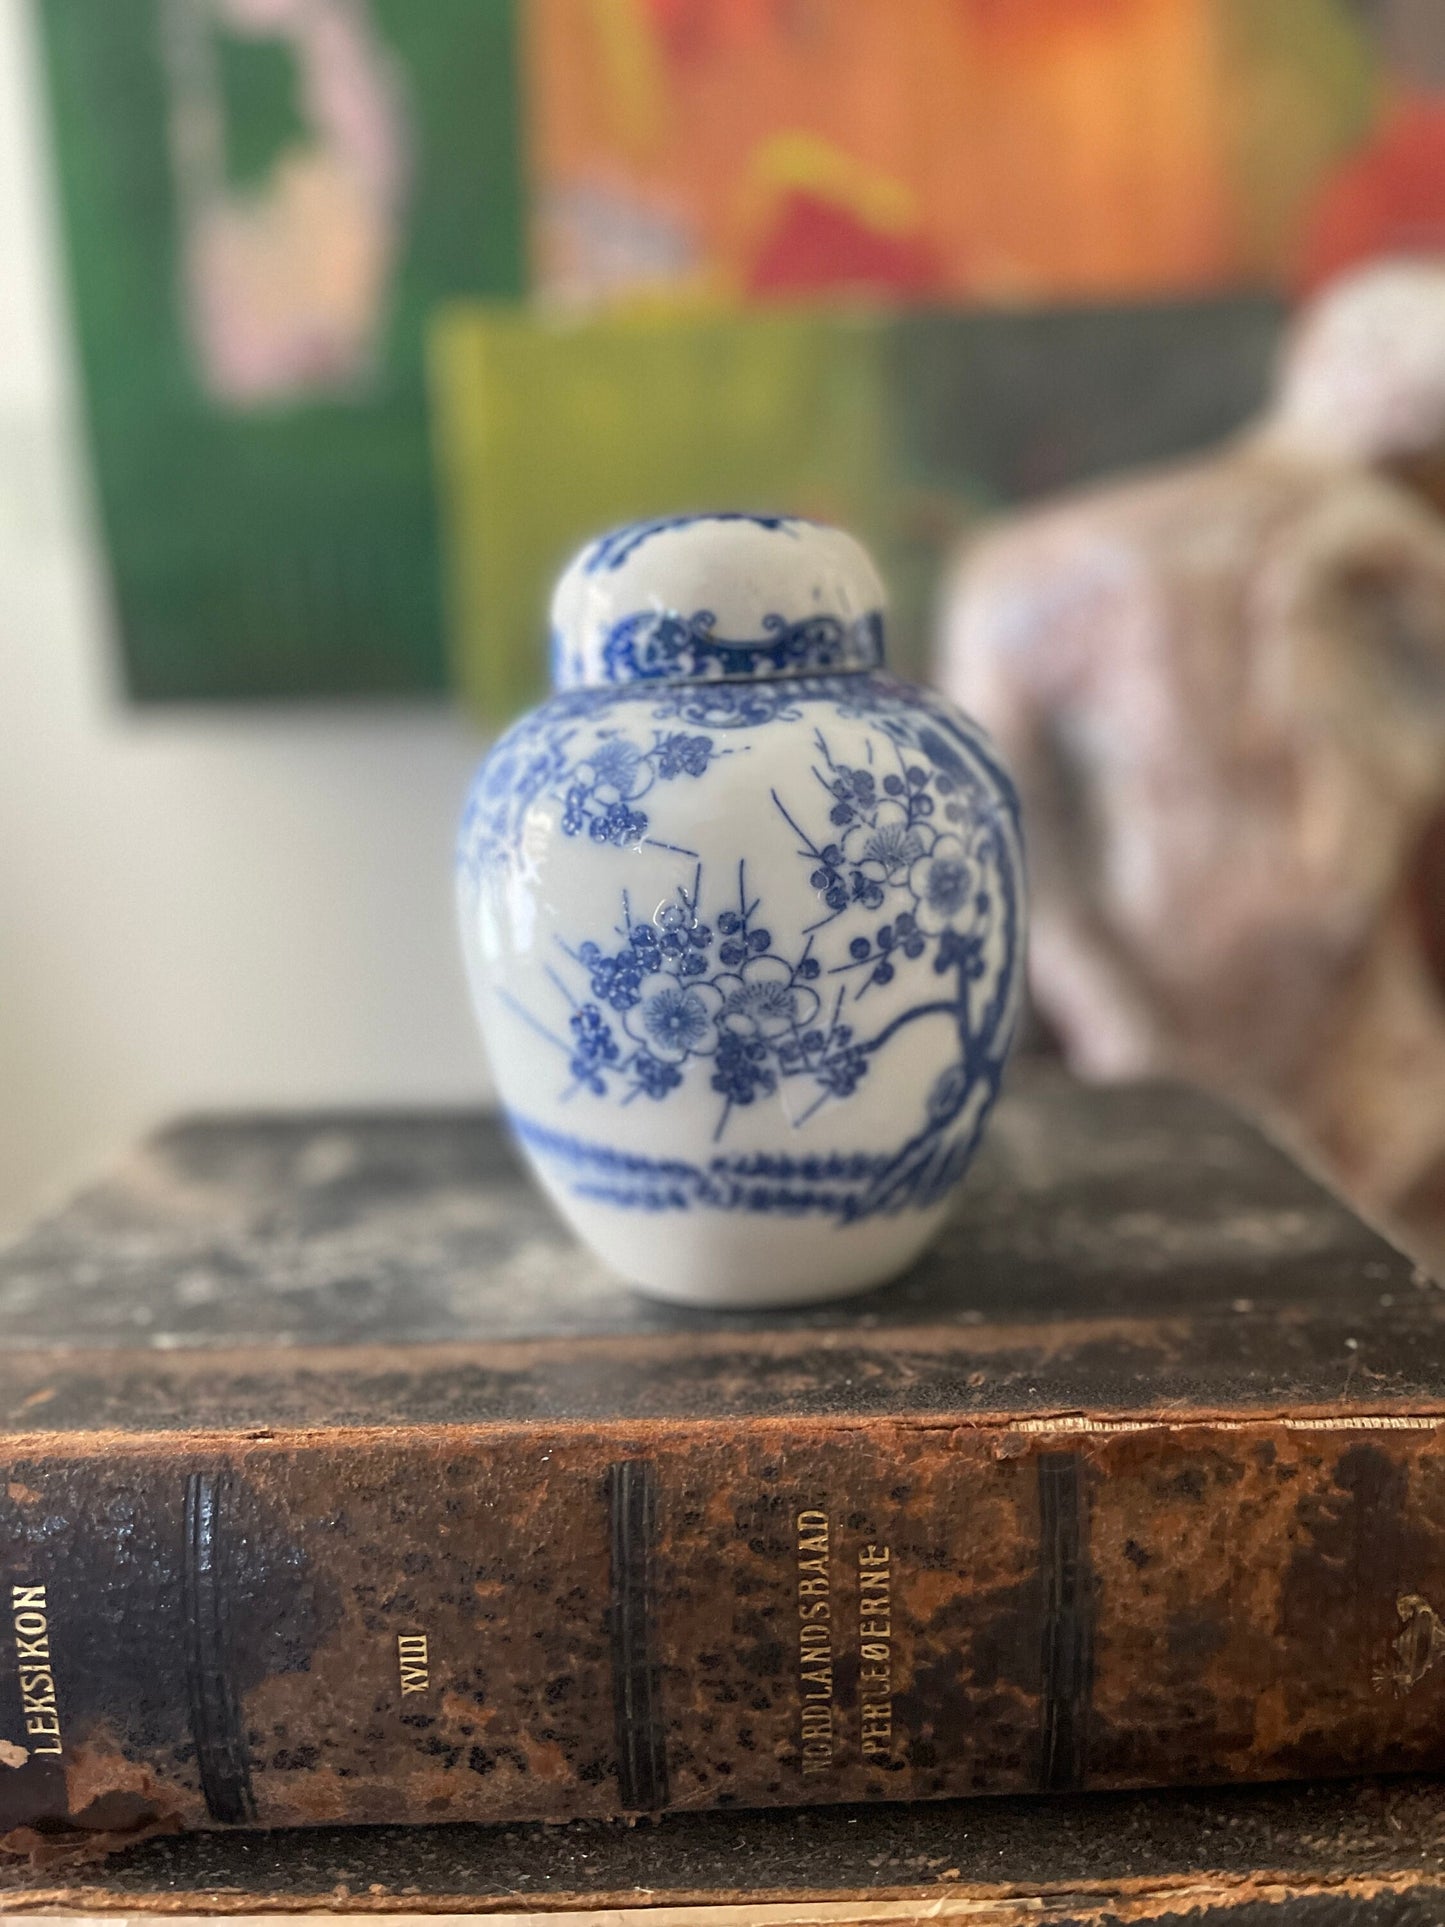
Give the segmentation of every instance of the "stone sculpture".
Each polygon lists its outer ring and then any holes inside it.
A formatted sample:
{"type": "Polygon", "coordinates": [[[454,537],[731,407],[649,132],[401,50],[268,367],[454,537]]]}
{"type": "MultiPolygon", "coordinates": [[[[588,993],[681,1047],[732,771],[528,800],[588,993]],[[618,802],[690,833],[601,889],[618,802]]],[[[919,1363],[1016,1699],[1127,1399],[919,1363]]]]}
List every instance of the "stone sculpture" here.
{"type": "Polygon", "coordinates": [[[1100,1080],[1179,1074],[1221,1091],[1255,1112],[1429,1264],[1445,1264],[1445,261],[1380,264],[1337,283],[1299,317],[1284,347],[1276,396],[1263,418],[1220,448],[1181,465],[1088,490],[1014,517],[967,546],[949,580],[943,603],[941,681],[997,737],[1019,780],[1029,832],[1035,907],[1031,975],[1035,1003],[1079,1073],[1100,1080]]]}

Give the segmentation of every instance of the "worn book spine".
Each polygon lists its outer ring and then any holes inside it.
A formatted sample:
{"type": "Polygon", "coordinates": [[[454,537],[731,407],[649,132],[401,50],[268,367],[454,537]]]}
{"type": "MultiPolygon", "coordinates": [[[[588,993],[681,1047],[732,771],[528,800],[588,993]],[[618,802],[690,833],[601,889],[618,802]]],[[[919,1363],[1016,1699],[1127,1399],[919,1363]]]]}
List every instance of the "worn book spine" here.
{"type": "Polygon", "coordinates": [[[4,1444],[0,1815],[13,1841],[40,1830],[499,1820],[1260,1779],[1445,1765],[1445,1415],[1116,1420],[779,1420],[11,1439],[4,1444]]]}

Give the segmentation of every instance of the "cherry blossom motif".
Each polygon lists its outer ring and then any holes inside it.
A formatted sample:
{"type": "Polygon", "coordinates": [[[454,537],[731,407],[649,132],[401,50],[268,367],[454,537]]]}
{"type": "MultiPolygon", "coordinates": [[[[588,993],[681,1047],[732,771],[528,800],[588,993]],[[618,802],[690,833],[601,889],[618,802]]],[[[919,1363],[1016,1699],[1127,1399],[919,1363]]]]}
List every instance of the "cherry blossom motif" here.
{"type": "Polygon", "coordinates": [[[676,1064],[691,1056],[711,1056],[718,1046],[717,1024],[724,1000],[718,989],[710,984],[683,980],[669,970],[657,970],[644,977],[638,986],[636,1002],[622,1014],[622,1024],[628,1035],[660,1062],[676,1064]]]}
{"type": "Polygon", "coordinates": [[[938,835],[928,854],[910,865],[907,886],[915,901],[914,917],[919,930],[930,936],[969,927],[979,914],[976,899],[980,886],[979,872],[960,838],[951,834],[938,835]]]}
{"type": "MultiPolygon", "coordinates": [[[[740,512],[683,525],[646,523],[598,539],[572,565],[554,597],[554,696],[509,733],[479,776],[459,855],[461,913],[469,976],[512,1123],[548,1188],[580,1235],[646,1290],[697,1303],[794,1302],[883,1280],[923,1248],[984,1128],[1020,999],[1024,914],[1016,799],[986,740],[948,703],[885,672],[880,586],[842,533],[740,512]],[[700,1213],[744,1213],[725,1229],[700,1213]],[[808,1222],[846,1234],[810,1239],[808,1222]]],[[[795,7],[798,0],[677,0],[685,9],[795,7]]]]}
{"type": "Polygon", "coordinates": [[[911,821],[908,809],[903,804],[888,800],[877,804],[870,821],[857,823],[845,833],[840,846],[844,862],[874,881],[896,883],[926,851],[925,837],[911,821]]]}
{"type": "MultiPolygon", "coordinates": [[[[684,731],[654,732],[652,745],[642,748],[614,728],[602,731],[589,750],[553,774],[561,779],[553,789],[563,803],[560,827],[566,837],[587,835],[594,843],[633,848],[648,840],[649,820],[647,811],[632,806],[651,791],[656,783],[704,776],[714,753],[713,738],[684,731]]],[[[513,754],[505,742],[497,755],[504,760],[513,754]]]]}
{"type": "Polygon", "coordinates": [[[796,982],[794,970],[782,958],[766,954],[749,958],[736,972],[724,973],[713,979],[722,1000],[721,1020],[729,1029],[771,1039],[795,1028],[806,1026],[818,1012],[820,998],[807,985],[796,982]]]}
{"type": "Polygon", "coordinates": [[[602,804],[631,801],[651,787],[654,775],[651,764],[633,743],[620,736],[600,741],[588,757],[593,777],[592,792],[602,804]]]}
{"type": "MultiPolygon", "coordinates": [[[[715,1136],[724,1138],[731,1115],[789,1088],[789,1114],[804,1122],[824,1103],[851,1099],[908,1011],[880,1005],[874,993],[912,979],[929,1014],[954,1008],[961,1040],[1005,1008],[976,989],[988,973],[985,938],[997,912],[998,859],[987,824],[969,821],[946,745],[929,731],[916,751],[895,737],[904,759],[883,775],[838,761],[818,729],[813,773],[827,804],[794,814],[776,790],[771,798],[827,914],[795,933],[796,948],[777,931],[743,863],[721,892],[706,886],[700,858],[690,882],[642,917],[623,890],[620,917],[606,938],[562,947],[586,978],[585,1003],[558,982],[572,1006],[567,1034],[546,1033],[566,1053],[573,1089],[627,1104],[665,1102],[675,1093],[706,1086],[721,1099],[715,1136]]],[[[655,728],[645,746],[611,724],[575,742],[577,717],[566,712],[551,761],[537,761],[535,777],[520,773],[528,745],[508,752],[515,788],[547,786],[565,802],[560,830],[604,847],[634,847],[649,835],[643,795],[669,782],[704,779],[718,757],[736,752],[688,729],[655,728]]],[[[966,1103],[977,1068],[945,1059],[927,1114],[930,1131],[943,1132],[966,1103]]],[[[679,721],[665,700],[653,722],[679,721]]],[[[843,693],[829,686],[826,699],[844,713],[843,693]]]]}

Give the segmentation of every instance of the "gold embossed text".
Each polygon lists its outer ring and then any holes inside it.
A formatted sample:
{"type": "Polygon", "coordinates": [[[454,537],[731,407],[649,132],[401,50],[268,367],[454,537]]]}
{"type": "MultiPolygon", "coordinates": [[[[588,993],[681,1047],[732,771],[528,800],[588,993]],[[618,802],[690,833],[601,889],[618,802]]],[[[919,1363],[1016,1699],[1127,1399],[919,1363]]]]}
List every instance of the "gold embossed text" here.
{"type": "Polygon", "coordinates": [[[871,1544],[864,1547],[858,1557],[859,1617],[859,1697],[861,1728],[860,1750],[865,1758],[888,1758],[892,1749],[892,1576],[890,1548],[871,1544]]]}
{"type": "Polygon", "coordinates": [[[429,1684],[428,1639],[424,1633],[397,1636],[397,1649],[402,1697],[426,1691],[429,1684]]]}
{"type": "Polygon", "coordinates": [[[62,1752],[61,1728],[55,1678],[52,1666],[46,1586],[12,1586],[11,1609],[25,1732],[32,1742],[30,1750],[35,1755],[59,1756],[62,1752]]]}
{"type": "Polygon", "coordinates": [[[836,1739],[833,1698],[834,1690],[831,1583],[829,1564],[829,1518],[823,1511],[805,1510],[797,1514],[797,1594],[798,1598],[801,1764],[805,1775],[827,1774],[833,1766],[836,1739]]]}

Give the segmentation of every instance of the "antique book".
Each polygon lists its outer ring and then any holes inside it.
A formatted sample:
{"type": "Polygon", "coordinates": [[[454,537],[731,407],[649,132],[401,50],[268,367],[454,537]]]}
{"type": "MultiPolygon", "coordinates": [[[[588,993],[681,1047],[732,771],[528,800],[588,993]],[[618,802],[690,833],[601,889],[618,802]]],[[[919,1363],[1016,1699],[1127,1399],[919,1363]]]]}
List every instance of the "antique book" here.
{"type": "Polygon", "coordinates": [[[152,1840],[102,1860],[52,1857],[37,1865],[0,1858],[0,1916],[165,1920],[171,1927],[206,1918],[287,1915],[290,1925],[347,1914],[385,1915],[393,1922],[485,1916],[493,1927],[518,1927],[543,1917],[549,1927],[929,1927],[952,1922],[980,1927],[1238,1927],[1431,1927],[1445,1916],[1445,1780],[1412,1776],[1283,1786],[960,1801],[668,1814],[654,1826],[605,1821],[201,1832],[152,1840]]]}
{"type": "Polygon", "coordinates": [[[1088,1093],[1049,1068],[1019,1064],[943,1245],[894,1288],[835,1306],[764,1315],[694,1313],[640,1300],[596,1270],[546,1211],[493,1120],[465,1115],[221,1118],[176,1126],[0,1260],[0,1606],[0,1833],[23,1852],[87,1833],[99,1844],[165,1828],[572,1818],[1252,1780],[1445,1766],[1445,1300],[1426,1277],[1250,1130],[1202,1098],[1158,1086],[1088,1093]]]}

